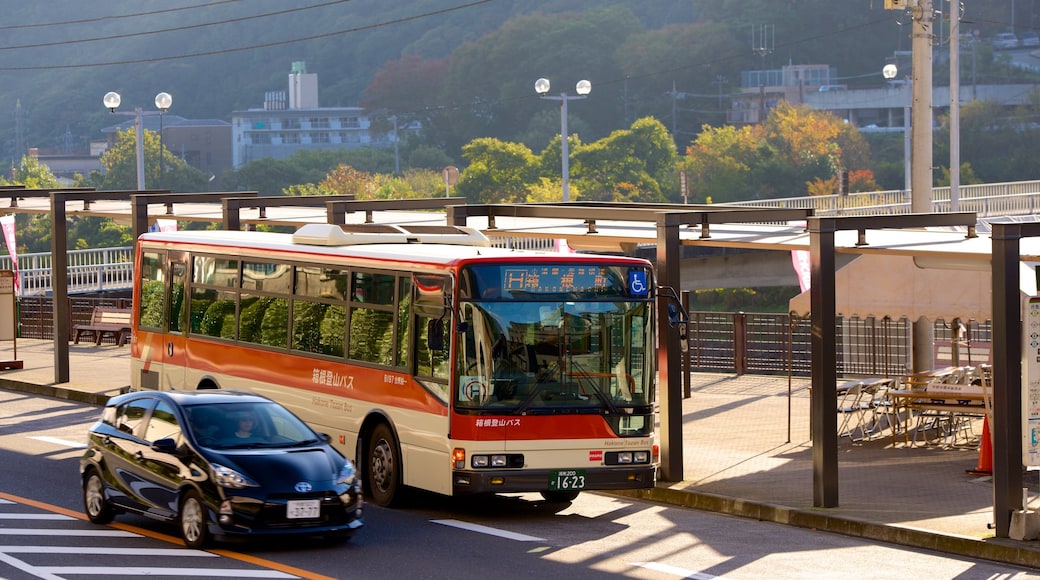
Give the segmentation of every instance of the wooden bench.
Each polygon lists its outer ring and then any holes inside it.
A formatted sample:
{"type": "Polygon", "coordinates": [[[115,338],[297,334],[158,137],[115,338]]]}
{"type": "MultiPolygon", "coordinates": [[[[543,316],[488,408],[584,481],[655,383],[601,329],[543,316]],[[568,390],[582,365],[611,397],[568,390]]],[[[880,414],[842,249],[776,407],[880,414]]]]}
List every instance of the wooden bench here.
{"type": "Polygon", "coordinates": [[[104,307],[95,307],[92,312],[90,322],[86,324],[77,324],[73,326],[75,344],[79,344],[80,339],[83,334],[91,334],[96,345],[100,345],[103,337],[110,334],[115,338],[117,345],[122,346],[126,343],[131,334],[131,309],[104,307]]]}

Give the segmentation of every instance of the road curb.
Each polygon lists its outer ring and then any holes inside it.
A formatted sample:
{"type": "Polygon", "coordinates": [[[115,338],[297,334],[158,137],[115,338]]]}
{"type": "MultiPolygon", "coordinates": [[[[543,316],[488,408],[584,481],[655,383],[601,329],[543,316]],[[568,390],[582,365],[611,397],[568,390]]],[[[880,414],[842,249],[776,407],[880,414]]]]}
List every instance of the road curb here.
{"type": "Polygon", "coordinates": [[[1000,538],[981,539],[938,533],[917,529],[876,523],[841,517],[826,512],[826,508],[797,508],[662,486],[653,489],[611,492],[615,495],[635,498],[735,516],[845,535],[900,545],[1036,568],[1040,567],[1040,549],[1000,538]]]}
{"type": "Polygon", "coordinates": [[[42,385],[9,379],[0,378],[0,388],[8,390],[79,402],[99,406],[105,405],[110,397],[120,393],[124,389],[117,389],[100,393],[85,392],[66,388],[54,385],[42,385]]]}

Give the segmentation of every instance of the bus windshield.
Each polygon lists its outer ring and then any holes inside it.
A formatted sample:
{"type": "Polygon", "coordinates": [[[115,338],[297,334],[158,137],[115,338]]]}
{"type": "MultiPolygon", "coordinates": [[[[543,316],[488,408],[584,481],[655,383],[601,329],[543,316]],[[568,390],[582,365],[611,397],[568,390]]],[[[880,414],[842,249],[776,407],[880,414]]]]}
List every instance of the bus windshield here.
{"type": "Polygon", "coordinates": [[[652,324],[649,301],[617,300],[569,301],[474,301],[461,303],[458,341],[456,409],[503,414],[574,413],[650,414],[653,401],[651,362],[652,324]]]}

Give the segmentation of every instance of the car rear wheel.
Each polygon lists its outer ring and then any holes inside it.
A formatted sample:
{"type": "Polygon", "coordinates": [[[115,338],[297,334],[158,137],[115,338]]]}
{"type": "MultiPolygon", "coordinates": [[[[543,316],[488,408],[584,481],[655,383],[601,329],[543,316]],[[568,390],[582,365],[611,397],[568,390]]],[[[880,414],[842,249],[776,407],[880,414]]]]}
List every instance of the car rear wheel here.
{"type": "Polygon", "coordinates": [[[97,524],[107,524],[115,518],[115,511],[105,496],[104,484],[99,474],[95,469],[91,469],[83,480],[83,496],[85,513],[91,522],[97,524]]]}
{"type": "Polygon", "coordinates": [[[206,508],[198,493],[193,490],[185,493],[181,502],[179,518],[180,533],[186,545],[191,548],[200,549],[206,546],[209,541],[209,535],[206,508]]]}
{"type": "Polygon", "coordinates": [[[368,456],[368,463],[366,471],[366,486],[374,503],[384,507],[391,506],[397,498],[401,474],[396,440],[388,426],[383,423],[375,428],[369,441],[368,456]]]}

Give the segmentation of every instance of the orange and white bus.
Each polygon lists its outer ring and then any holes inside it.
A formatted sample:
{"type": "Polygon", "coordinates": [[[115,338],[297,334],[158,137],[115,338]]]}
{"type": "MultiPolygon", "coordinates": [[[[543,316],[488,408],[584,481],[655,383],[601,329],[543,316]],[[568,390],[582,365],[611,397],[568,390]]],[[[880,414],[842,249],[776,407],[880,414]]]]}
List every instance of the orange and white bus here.
{"type": "Polygon", "coordinates": [[[539,492],[553,501],[569,501],[582,490],[652,488],[658,461],[655,439],[655,287],[650,262],[628,257],[522,251],[494,248],[480,231],[452,226],[407,226],[307,224],[292,234],[233,231],[190,231],[144,234],[137,245],[131,371],[132,389],[243,389],[261,393],[286,405],[356,460],[373,502],[390,506],[406,486],[452,495],[507,492],[539,492]]]}

